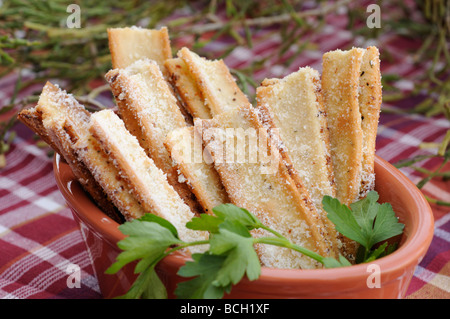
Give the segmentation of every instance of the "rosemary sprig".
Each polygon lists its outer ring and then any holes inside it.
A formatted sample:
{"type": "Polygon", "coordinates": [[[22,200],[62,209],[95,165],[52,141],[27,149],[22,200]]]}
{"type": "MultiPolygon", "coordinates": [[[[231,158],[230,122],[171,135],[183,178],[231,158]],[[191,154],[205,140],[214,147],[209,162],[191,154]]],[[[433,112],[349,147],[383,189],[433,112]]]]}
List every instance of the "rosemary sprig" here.
{"type": "MultiPolygon", "coordinates": [[[[450,150],[449,146],[450,138],[450,130],[448,130],[446,135],[441,143],[436,145],[436,147],[439,147],[436,154],[420,155],[415,156],[409,159],[401,160],[394,164],[395,167],[400,168],[408,167],[422,174],[424,176],[415,184],[420,190],[429,182],[433,179],[438,178],[444,180],[450,180],[450,171],[441,171],[450,161],[450,150]],[[434,158],[438,158],[442,160],[439,166],[433,171],[424,168],[415,164],[434,158]]],[[[432,197],[425,195],[426,199],[431,203],[439,205],[450,206],[450,201],[439,200],[432,197]]]]}

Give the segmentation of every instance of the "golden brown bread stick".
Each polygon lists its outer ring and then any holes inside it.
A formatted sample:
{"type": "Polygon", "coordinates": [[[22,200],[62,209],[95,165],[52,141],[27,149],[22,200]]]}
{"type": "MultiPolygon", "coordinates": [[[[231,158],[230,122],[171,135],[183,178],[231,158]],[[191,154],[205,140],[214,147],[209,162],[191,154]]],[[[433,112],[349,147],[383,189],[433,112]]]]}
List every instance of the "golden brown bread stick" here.
{"type": "MultiPolygon", "coordinates": [[[[358,98],[360,70],[364,49],[354,48],[347,51],[337,50],[325,53],[323,57],[322,86],[325,108],[330,135],[331,155],[336,186],[336,196],[342,203],[349,205],[359,198],[361,184],[363,135],[361,125],[361,116],[358,98]]],[[[353,261],[356,255],[357,243],[341,236],[343,245],[342,252],[347,258],[353,261]]]]}
{"type": "Polygon", "coordinates": [[[374,163],[377,131],[382,98],[382,92],[380,66],[379,52],[376,47],[368,47],[365,51],[362,61],[360,72],[359,87],[360,85],[359,101],[359,105],[361,116],[361,124],[363,136],[362,153],[362,169],[361,180],[360,197],[365,197],[368,192],[374,189],[375,184],[374,163]]]}
{"type": "Polygon", "coordinates": [[[323,105],[319,72],[308,67],[304,67],[279,80],[272,79],[263,81],[261,86],[257,88],[257,107],[261,120],[266,128],[271,132],[277,132],[276,136],[272,136],[279,148],[292,178],[300,188],[306,188],[327,230],[327,238],[333,251],[337,254],[340,243],[333,223],[327,218],[327,214],[322,207],[323,196],[327,195],[335,197],[334,179],[332,172],[332,165],[329,151],[330,147],[328,129],[323,105]]]}
{"type": "Polygon", "coordinates": [[[122,120],[113,112],[109,110],[102,110],[92,115],[90,125],[90,131],[99,142],[104,151],[114,159],[114,164],[121,173],[124,178],[129,184],[134,194],[140,201],[145,210],[169,221],[175,226],[179,233],[180,238],[185,241],[192,241],[206,239],[208,235],[204,232],[194,231],[186,228],[186,223],[194,217],[194,214],[188,206],[174,189],[168,182],[164,173],[155,164],[151,158],[147,156],[144,150],[139,144],[136,138],[126,128],[122,120]]]}
{"type": "Polygon", "coordinates": [[[59,101],[56,104],[48,103],[44,106],[39,107],[51,113],[45,120],[45,124],[50,127],[52,132],[57,136],[59,141],[63,142],[67,151],[72,153],[76,156],[73,160],[81,165],[85,166],[98,184],[103,190],[107,197],[127,220],[141,217],[145,212],[136,199],[131,195],[128,187],[121,177],[117,169],[113,166],[111,161],[99,147],[98,143],[92,136],[89,131],[89,126],[90,114],[82,105],[78,103],[74,97],[54,87],[52,89],[54,96],[58,96],[59,101]]]}
{"type": "Polygon", "coordinates": [[[199,89],[209,108],[211,115],[215,116],[223,112],[229,111],[238,108],[243,105],[249,104],[248,98],[244,94],[237,85],[228,68],[222,60],[208,60],[200,56],[185,47],[176,53],[186,64],[192,76],[195,80],[199,89]]]}
{"type": "Polygon", "coordinates": [[[177,170],[173,164],[169,153],[164,145],[167,134],[173,130],[187,126],[183,116],[178,106],[177,101],[161,72],[158,65],[153,60],[140,60],[123,69],[115,69],[108,72],[105,76],[110,85],[118,106],[119,112],[127,128],[137,139],[147,154],[163,172],[167,174],[169,182],[191,208],[194,212],[201,213],[202,209],[188,185],[179,182],[177,170]]]}
{"type": "Polygon", "coordinates": [[[181,174],[181,178],[185,178],[190,187],[206,213],[211,214],[214,207],[229,202],[227,194],[213,165],[206,163],[203,159],[203,148],[201,136],[196,133],[194,127],[187,127],[175,130],[169,133],[166,139],[165,144],[169,151],[181,174]]]}
{"type": "MultiPolygon", "coordinates": [[[[247,209],[253,213],[264,223],[288,238],[295,243],[324,255],[328,255],[330,250],[324,237],[324,227],[307,193],[298,189],[294,182],[289,175],[276,147],[272,146],[266,130],[259,121],[255,110],[250,106],[244,106],[236,110],[222,113],[210,120],[201,120],[201,128],[206,146],[214,158],[214,164],[226,189],[231,202],[236,205],[247,209]],[[262,160],[262,154],[255,160],[250,154],[254,155],[253,149],[255,145],[261,153],[265,149],[271,153],[269,161],[262,160]],[[239,140],[243,143],[238,147],[230,151],[225,143],[231,133],[231,141],[239,140]],[[242,160],[237,160],[240,152],[240,146],[249,156],[242,160]],[[242,137],[241,133],[249,135],[242,137]],[[250,138],[257,138],[252,142],[250,138]]],[[[269,267],[288,268],[316,268],[321,266],[310,258],[287,249],[274,248],[267,245],[262,245],[257,248],[262,264],[269,267]]],[[[201,129],[196,124],[196,130],[201,129]]],[[[262,235],[257,231],[255,235],[262,235]]]]}
{"type": "Polygon", "coordinates": [[[51,143],[68,164],[77,179],[83,188],[92,198],[97,205],[110,217],[118,222],[122,222],[123,218],[112,203],[103,189],[84,162],[79,159],[70,136],[67,133],[65,129],[68,122],[75,124],[79,130],[84,131],[89,120],[90,113],[70,95],[48,81],[42,91],[37,105],[34,109],[37,121],[42,121],[36,126],[39,130],[35,132],[41,136],[47,136],[51,141],[51,143]]]}
{"type": "Polygon", "coordinates": [[[45,128],[42,122],[42,113],[37,110],[35,106],[23,109],[18,113],[18,119],[22,122],[29,128],[54,150],[61,155],[64,161],[62,154],[57,145],[53,142],[45,128]]]}
{"type": "Polygon", "coordinates": [[[173,59],[169,59],[165,61],[165,66],[169,75],[168,78],[172,85],[178,93],[184,107],[190,114],[194,118],[208,119],[211,118],[211,113],[208,106],[206,104],[202,93],[198,87],[196,82],[183,60],[179,58],[175,58],[173,59]]]}
{"type": "Polygon", "coordinates": [[[137,61],[141,59],[149,59],[154,60],[165,75],[164,61],[172,57],[170,41],[167,27],[163,27],[159,30],[142,28],[138,27],[126,27],[124,28],[111,28],[107,29],[109,47],[111,55],[113,69],[120,68],[125,68],[137,61]]]}
{"type": "Polygon", "coordinates": [[[323,54],[322,88],[324,96],[324,102],[330,135],[331,153],[335,177],[337,198],[342,202],[346,204],[350,204],[358,198],[361,178],[362,142],[361,115],[359,109],[358,94],[360,70],[361,63],[364,50],[357,48],[347,51],[336,50],[323,54]]]}

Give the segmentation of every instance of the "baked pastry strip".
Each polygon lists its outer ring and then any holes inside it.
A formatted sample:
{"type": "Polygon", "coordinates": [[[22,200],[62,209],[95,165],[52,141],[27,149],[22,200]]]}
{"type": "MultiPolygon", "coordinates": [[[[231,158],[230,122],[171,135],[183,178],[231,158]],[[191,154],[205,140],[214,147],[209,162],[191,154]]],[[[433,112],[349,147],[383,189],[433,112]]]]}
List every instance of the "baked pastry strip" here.
{"type": "Polygon", "coordinates": [[[40,119],[39,130],[34,132],[41,136],[47,136],[51,141],[50,145],[54,146],[56,150],[68,164],[82,187],[92,198],[97,205],[110,217],[118,222],[122,222],[123,218],[111,201],[104,190],[95,178],[85,163],[80,160],[74,147],[72,140],[65,130],[66,124],[68,121],[76,123],[78,130],[86,130],[85,124],[89,122],[90,113],[70,95],[48,81],[42,90],[37,106],[33,109],[37,119],[40,119]]]}
{"type": "MultiPolygon", "coordinates": [[[[301,193],[290,176],[275,146],[271,145],[266,129],[262,126],[254,109],[250,106],[244,106],[233,111],[223,113],[210,120],[201,120],[204,144],[212,155],[216,169],[228,194],[231,203],[247,209],[253,213],[264,223],[288,238],[295,243],[323,255],[328,255],[330,251],[326,244],[324,227],[307,193],[301,193]],[[231,141],[240,141],[241,145],[230,150],[226,144],[231,136],[231,141]],[[250,156],[244,160],[237,160],[241,149],[250,156]],[[259,152],[257,161],[250,155],[259,152]],[[265,155],[261,154],[268,151],[265,155]]],[[[316,268],[321,266],[310,258],[291,250],[267,245],[258,245],[257,249],[261,262],[264,266],[280,268],[316,268]]],[[[256,231],[254,236],[262,236],[264,232],[256,231]]]]}
{"type": "Polygon", "coordinates": [[[334,224],[327,218],[327,214],[322,207],[322,200],[324,195],[335,196],[334,180],[330,153],[329,136],[326,120],[326,113],[324,112],[319,73],[311,68],[304,67],[280,80],[264,80],[261,86],[257,88],[257,108],[261,120],[271,136],[279,147],[280,153],[285,161],[291,176],[300,189],[306,188],[327,230],[327,238],[336,255],[340,244],[334,224]]]}
{"type": "Polygon", "coordinates": [[[190,114],[192,118],[209,119],[211,118],[211,113],[208,106],[206,104],[202,93],[196,83],[185,63],[182,59],[179,58],[167,59],[164,64],[169,75],[168,77],[169,81],[177,92],[184,107],[190,114]]]}
{"type": "MultiPolygon", "coordinates": [[[[119,68],[123,69],[142,59],[147,59],[155,61],[163,74],[165,79],[169,80],[169,74],[165,66],[165,61],[172,58],[172,52],[168,30],[165,26],[158,30],[154,29],[149,29],[136,27],[126,28],[112,28],[108,29],[108,35],[109,47],[111,55],[113,69],[119,68]]],[[[191,115],[187,111],[180,101],[178,105],[186,121],[191,125],[193,124],[191,115]]]]}
{"type": "Polygon", "coordinates": [[[225,64],[223,60],[208,60],[204,58],[184,47],[177,54],[186,64],[189,70],[205,100],[213,117],[223,112],[230,111],[244,105],[250,104],[246,96],[237,85],[228,68],[225,64]]]}
{"type": "Polygon", "coordinates": [[[195,198],[188,185],[179,182],[177,169],[173,164],[169,153],[164,145],[164,141],[168,133],[178,128],[186,127],[186,122],[178,106],[177,101],[161,72],[158,65],[152,60],[145,59],[137,61],[126,68],[110,70],[105,76],[110,85],[118,106],[119,112],[127,128],[138,140],[141,146],[158,167],[166,174],[169,182],[191,208],[195,212],[199,213],[203,210],[195,198]]]}
{"type": "Polygon", "coordinates": [[[120,68],[125,68],[137,61],[141,59],[150,59],[156,62],[164,74],[166,73],[164,65],[164,61],[167,59],[172,58],[172,54],[169,36],[167,27],[163,27],[159,30],[136,27],[126,27],[124,28],[111,28],[107,29],[109,47],[111,55],[112,65],[113,69],[120,68]]]}
{"type": "Polygon", "coordinates": [[[189,241],[202,240],[208,237],[208,233],[191,230],[186,227],[186,223],[194,217],[194,214],[179,195],[169,183],[163,171],[158,168],[150,157],[148,157],[144,150],[139,144],[136,138],[126,128],[122,120],[113,112],[109,110],[102,110],[92,115],[90,125],[90,131],[99,142],[104,151],[113,159],[114,164],[119,171],[130,186],[134,194],[140,201],[145,210],[167,220],[175,226],[178,231],[180,238],[185,241],[189,241]]]}
{"type": "Polygon", "coordinates": [[[56,152],[61,155],[63,160],[64,160],[62,153],[59,149],[58,145],[53,142],[43,124],[42,119],[42,113],[37,110],[35,106],[23,109],[18,113],[17,118],[29,128],[37,135],[56,152]]]}
{"type": "Polygon", "coordinates": [[[112,163],[112,161],[101,148],[97,140],[90,134],[78,135],[76,130],[71,129],[66,126],[65,128],[72,140],[76,140],[74,147],[80,159],[84,162],[110,199],[120,211],[126,220],[130,220],[142,217],[147,211],[141,205],[137,199],[132,195],[130,187],[120,175],[120,173],[112,163]]]}
{"type": "Polygon", "coordinates": [[[365,197],[368,192],[374,189],[375,183],[374,162],[376,142],[377,131],[381,105],[382,101],[382,91],[379,52],[376,47],[368,47],[365,51],[362,61],[360,72],[359,84],[360,88],[359,93],[359,107],[361,115],[361,124],[363,137],[362,152],[362,169],[360,195],[361,198],[365,197]]]}
{"type": "Polygon", "coordinates": [[[348,51],[343,51],[339,50],[328,52],[323,55],[322,87],[324,99],[324,103],[330,135],[331,154],[333,165],[336,187],[336,196],[342,203],[349,204],[358,199],[361,180],[362,144],[363,135],[361,127],[361,114],[359,108],[358,94],[359,88],[360,68],[364,51],[364,49],[354,48],[348,51]]]}
{"type": "MultiPolygon", "coordinates": [[[[361,125],[361,116],[358,98],[360,70],[362,60],[365,50],[357,48],[346,51],[337,50],[325,53],[323,57],[322,86],[325,108],[330,135],[331,155],[336,187],[336,197],[344,204],[349,205],[358,199],[361,186],[362,160],[362,151],[363,135],[361,125]]],[[[351,261],[355,261],[358,244],[341,235],[342,246],[341,251],[345,257],[351,261]]]]}
{"type": "Polygon", "coordinates": [[[122,179],[118,171],[113,165],[107,155],[102,151],[97,142],[92,136],[89,130],[90,113],[71,95],[58,89],[57,93],[64,102],[56,105],[55,114],[45,120],[53,131],[59,136],[60,140],[65,139],[65,145],[70,145],[71,149],[76,153],[78,160],[84,164],[107,195],[109,200],[114,204],[126,220],[138,218],[145,214],[145,210],[141,206],[137,200],[133,197],[127,184],[122,179]]]}
{"type": "Polygon", "coordinates": [[[166,139],[165,144],[171,155],[171,157],[181,174],[179,177],[185,179],[206,213],[211,214],[214,207],[229,202],[227,194],[223,186],[219,176],[212,163],[207,163],[203,158],[204,150],[201,136],[195,132],[194,127],[185,127],[173,131],[169,133],[166,139]]]}

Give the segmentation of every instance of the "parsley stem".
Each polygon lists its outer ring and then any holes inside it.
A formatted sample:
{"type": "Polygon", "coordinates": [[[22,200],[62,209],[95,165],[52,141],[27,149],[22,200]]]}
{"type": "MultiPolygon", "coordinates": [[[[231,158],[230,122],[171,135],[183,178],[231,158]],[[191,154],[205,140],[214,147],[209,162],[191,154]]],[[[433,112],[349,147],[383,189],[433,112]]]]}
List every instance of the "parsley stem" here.
{"type": "Polygon", "coordinates": [[[268,227],[263,224],[259,225],[259,228],[261,228],[271,233],[277,237],[280,238],[287,240],[285,237],[276,231],[268,227]]]}
{"type": "Polygon", "coordinates": [[[176,251],[187,247],[192,246],[200,245],[209,244],[209,238],[208,240],[204,240],[189,242],[183,242],[175,247],[165,252],[165,253],[163,257],[167,256],[176,251]]]}
{"type": "Polygon", "coordinates": [[[280,235],[282,237],[266,237],[254,238],[254,243],[268,244],[277,246],[291,249],[301,253],[323,264],[324,257],[310,250],[292,243],[288,240],[282,236],[280,235]]]}

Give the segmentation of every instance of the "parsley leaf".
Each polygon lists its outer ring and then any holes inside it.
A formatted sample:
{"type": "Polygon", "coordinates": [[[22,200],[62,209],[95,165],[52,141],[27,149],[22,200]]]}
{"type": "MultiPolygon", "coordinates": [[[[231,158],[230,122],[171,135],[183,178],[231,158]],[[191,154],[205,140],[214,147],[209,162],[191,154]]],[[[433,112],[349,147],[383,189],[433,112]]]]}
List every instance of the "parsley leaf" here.
{"type": "Polygon", "coordinates": [[[344,256],[340,255],[338,260],[334,258],[330,257],[323,258],[321,262],[322,262],[326,269],[327,268],[334,268],[350,266],[352,265],[344,256]]]}
{"type": "Polygon", "coordinates": [[[211,233],[218,233],[220,224],[226,223],[230,228],[232,224],[237,225],[241,225],[248,230],[263,227],[262,223],[252,214],[248,210],[236,206],[232,204],[222,204],[213,208],[214,217],[213,215],[202,214],[200,217],[194,217],[191,221],[186,224],[186,227],[195,230],[208,231],[211,233]]]}
{"type": "Polygon", "coordinates": [[[222,287],[213,284],[226,258],[226,256],[215,255],[207,253],[204,254],[193,254],[192,257],[193,261],[188,261],[179,269],[178,274],[183,277],[194,277],[193,279],[179,283],[175,291],[175,295],[179,298],[184,299],[218,299],[222,298],[225,292],[229,292],[232,286],[222,287]]]}
{"type": "Polygon", "coordinates": [[[117,298],[118,299],[137,299],[141,298],[148,299],[167,299],[167,291],[164,285],[157,274],[155,270],[155,265],[152,266],[144,270],[138,277],[129,290],[126,294],[117,298]]]}
{"type": "Polygon", "coordinates": [[[341,204],[339,200],[335,198],[328,196],[324,196],[322,202],[324,210],[328,213],[327,216],[334,224],[337,231],[343,235],[364,245],[365,245],[365,238],[361,232],[361,228],[351,210],[345,204],[341,204]]]}
{"type": "Polygon", "coordinates": [[[226,252],[226,259],[225,259],[221,269],[217,272],[217,277],[213,284],[218,286],[225,287],[229,285],[238,283],[243,277],[246,274],[249,280],[254,280],[258,278],[261,271],[261,267],[258,255],[257,255],[253,246],[254,242],[252,236],[242,236],[240,233],[231,231],[225,228],[226,229],[220,229],[219,233],[212,236],[210,242],[210,253],[218,255],[224,255],[226,252]]]}
{"type": "Polygon", "coordinates": [[[135,267],[135,272],[140,274],[128,293],[121,297],[126,298],[138,298],[142,296],[151,296],[155,298],[166,298],[166,292],[154,269],[157,263],[165,256],[165,252],[170,246],[179,244],[182,242],[178,237],[175,227],[165,220],[154,215],[150,216],[145,215],[143,218],[127,222],[119,226],[119,230],[128,237],[118,242],[118,247],[123,250],[117,258],[115,263],[110,266],[106,271],[107,274],[113,274],[118,272],[121,268],[130,263],[139,260],[135,267]]]}
{"type": "Polygon", "coordinates": [[[211,296],[222,296],[224,291],[229,291],[232,285],[237,283],[246,275],[249,280],[253,280],[259,277],[261,270],[259,258],[254,249],[254,240],[249,230],[260,227],[261,223],[258,219],[246,210],[230,204],[225,204],[217,206],[213,210],[214,216],[208,215],[204,215],[192,219],[187,225],[188,228],[199,230],[208,230],[210,234],[208,257],[198,258],[192,263],[188,263],[180,269],[179,276],[188,276],[196,274],[204,279],[202,283],[198,277],[192,280],[194,282],[184,282],[178,290],[179,296],[190,297],[197,297],[199,293],[211,296]],[[202,272],[206,266],[203,264],[213,258],[215,262],[221,260],[221,263],[214,263],[214,273],[207,276],[202,272]],[[204,286],[206,280],[208,285],[204,286]]]}
{"type": "Polygon", "coordinates": [[[142,220],[133,220],[119,226],[119,230],[124,234],[128,236],[118,243],[118,247],[124,251],[117,257],[117,261],[109,268],[107,269],[107,273],[115,273],[125,265],[136,260],[141,259],[136,268],[136,273],[140,272],[148,266],[155,262],[164,252],[168,247],[182,242],[173,234],[173,233],[170,229],[160,225],[159,223],[153,222],[149,222],[142,220]],[[148,234],[152,234],[152,236],[148,236],[148,234]]]}
{"type": "Polygon", "coordinates": [[[262,227],[263,225],[257,218],[257,217],[252,214],[247,210],[243,208],[238,207],[232,204],[221,204],[223,205],[216,206],[213,210],[214,214],[220,218],[229,222],[237,222],[245,227],[250,230],[262,227]]]}
{"type": "Polygon", "coordinates": [[[349,209],[346,205],[341,204],[338,200],[329,196],[324,196],[322,203],[324,210],[328,212],[328,217],[335,225],[338,232],[362,245],[362,254],[358,251],[359,258],[357,258],[357,262],[365,262],[370,259],[371,260],[380,256],[387,246],[380,246],[384,249],[379,248],[372,252],[372,247],[376,244],[402,233],[405,226],[399,222],[390,204],[388,203],[381,204],[377,202],[379,197],[375,191],[370,191],[365,198],[351,204],[349,209]]]}

